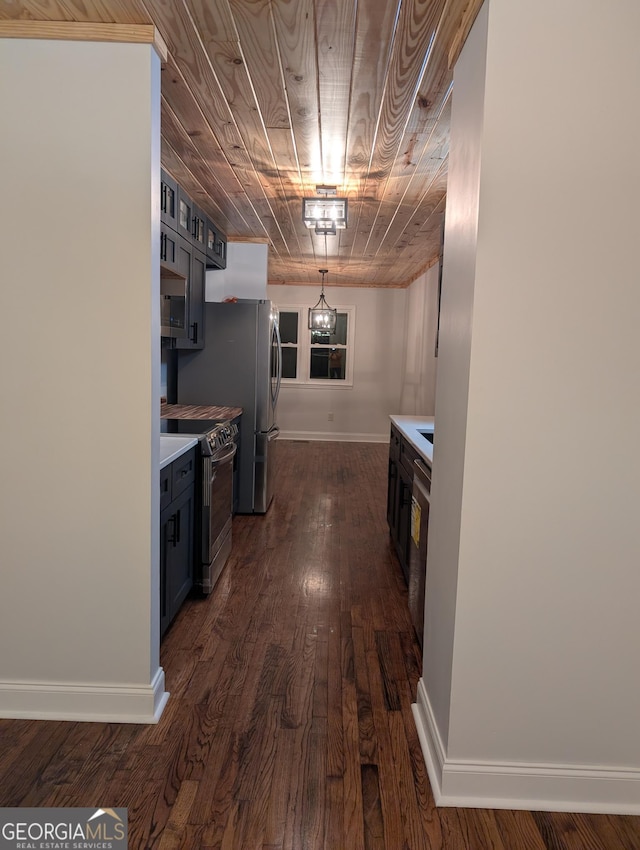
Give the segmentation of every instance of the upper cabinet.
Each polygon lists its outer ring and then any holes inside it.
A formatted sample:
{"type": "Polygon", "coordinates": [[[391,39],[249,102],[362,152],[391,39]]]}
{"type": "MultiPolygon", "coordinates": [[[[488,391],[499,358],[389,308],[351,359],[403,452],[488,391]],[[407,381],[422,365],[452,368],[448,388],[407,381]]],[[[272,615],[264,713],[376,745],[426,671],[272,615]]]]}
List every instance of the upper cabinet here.
{"type": "Polygon", "coordinates": [[[218,230],[210,219],[207,219],[207,240],[206,245],[207,267],[222,269],[226,268],[226,262],[227,246],[226,237],[218,230]]]}
{"type": "Polygon", "coordinates": [[[206,254],[207,222],[206,215],[197,205],[193,204],[191,211],[191,235],[194,247],[203,254],[206,254]]]}
{"type": "Polygon", "coordinates": [[[192,240],[192,202],[190,198],[182,188],[178,186],[178,200],[177,223],[177,229],[179,234],[188,240],[192,240]]]}
{"type": "Polygon", "coordinates": [[[178,243],[180,238],[175,230],[172,229],[162,222],[160,227],[161,231],[160,238],[160,254],[161,270],[165,271],[168,270],[173,272],[178,270],[178,243]]]}
{"type": "Polygon", "coordinates": [[[177,232],[178,187],[176,182],[166,172],[161,171],[161,222],[170,228],[177,232]]]}
{"type": "Polygon", "coordinates": [[[171,291],[171,307],[174,312],[180,308],[180,314],[183,318],[179,333],[170,333],[172,347],[182,349],[197,349],[203,347],[204,329],[205,274],[207,269],[224,269],[226,265],[226,237],[173,179],[166,172],[161,171],[161,223],[160,246],[161,277],[174,281],[171,291]],[[176,277],[186,284],[178,295],[174,294],[176,277]]]}
{"type": "MultiPolygon", "coordinates": [[[[206,256],[206,268],[221,269],[226,268],[227,248],[227,240],[225,235],[206,214],[203,210],[199,208],[169,174],[162,170],[161,175],[161,221],[164,228],[168,228],[192,244],[195,249],[206,256]]],[[[166,235],[161,241],[161,264],[175,272],[174,253],[166,235]]]]}
{"type": "Polygon", "coordinates": [[[186,316],[186,334],[174,340],[174,347],[180,349],[198,349],[204,347],[204,313],[205,291],[205,255],[196,249],[192,243],[183,238],[179,238],[178,253],[178,273],[187,278],[187,286],[185,310],[186,316]]]}

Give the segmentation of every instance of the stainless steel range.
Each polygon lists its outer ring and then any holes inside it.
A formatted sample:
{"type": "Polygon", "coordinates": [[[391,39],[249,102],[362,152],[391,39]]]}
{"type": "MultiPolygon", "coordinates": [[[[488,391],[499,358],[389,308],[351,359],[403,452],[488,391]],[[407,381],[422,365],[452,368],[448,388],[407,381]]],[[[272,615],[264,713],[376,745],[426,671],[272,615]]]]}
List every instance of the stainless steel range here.
{"type": "Polygon", "coordinates": [[[193,587],[205,594],[211,593],[231,552],[231,529],[233,512],[234,484],[234,472],[237,478],[236,454],[238,446],[238,428],[235,422],[221,422],[199,419],[176,419],[162,418],[162,431],[172,434],[189,434],[198,437],[198,461],[196,480],[194,567],[193,587]]]}
{"type": "Polygon", "coordinates": [[[196,542],[196,566],[193,585],[206,595],[212,591],[231,552],[232,534],[233,472],[237,446],[236,441],[238,430],[234,423],[221,423],[200,436],[200,480],[199,533],[196,542]],[[197,547],[198,537],[200,541],[200,569],[198,569],[197,547]]]}

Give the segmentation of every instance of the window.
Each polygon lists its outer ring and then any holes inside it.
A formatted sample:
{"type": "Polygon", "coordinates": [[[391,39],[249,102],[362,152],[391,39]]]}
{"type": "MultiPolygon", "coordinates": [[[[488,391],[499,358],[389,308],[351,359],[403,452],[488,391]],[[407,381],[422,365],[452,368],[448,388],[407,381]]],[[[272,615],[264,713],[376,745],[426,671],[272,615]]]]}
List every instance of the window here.
{"type": "Polygon", "coordinates": [[[279,321],[282,346],[282,371],[283,383],[316,386],[326,385],[328,381],[335,382],[334,386],[353,386],[353,333],[355,308],[351,307],[338,308],[336,330],[332,333],[307,329],[308,307],[291,306],[279,309],[279,321]]]}

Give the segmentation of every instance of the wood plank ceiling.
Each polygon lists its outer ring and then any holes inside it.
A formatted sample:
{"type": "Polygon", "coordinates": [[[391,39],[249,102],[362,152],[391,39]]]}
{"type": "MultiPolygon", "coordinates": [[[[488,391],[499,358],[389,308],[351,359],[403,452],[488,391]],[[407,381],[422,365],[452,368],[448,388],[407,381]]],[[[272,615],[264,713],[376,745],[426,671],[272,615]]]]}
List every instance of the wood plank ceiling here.
{"type": "Polygon", "coordinates": [[[170,52],[162,71],[162,163],[232,240],[266,241],[269,245],[269,283],[319,285],[319,267],[328,268],[327,285],[405,287],[439,258],[446,191],[453,65],[482,0],[2,0],[0,19],[156,25],[170,52]],[[316,195],[316,185],[335,185],[349,203],[348,227],[332,236],[318,235],[302,223],[302,198],[316,195]]]}

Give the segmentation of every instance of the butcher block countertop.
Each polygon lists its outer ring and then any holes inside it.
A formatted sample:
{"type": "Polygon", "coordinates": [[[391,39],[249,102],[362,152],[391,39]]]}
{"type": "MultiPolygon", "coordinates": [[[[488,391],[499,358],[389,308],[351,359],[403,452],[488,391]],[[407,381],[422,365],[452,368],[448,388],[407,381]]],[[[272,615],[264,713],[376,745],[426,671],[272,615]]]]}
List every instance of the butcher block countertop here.
{"type": "Polygon", "coordinates": [[[231,420],[242,414],[243,409],[239,407],[207,406],[195,405],[170,404],[163,403],[161,406],[161,419],[194,419],[224,421],[231,420]]]}

